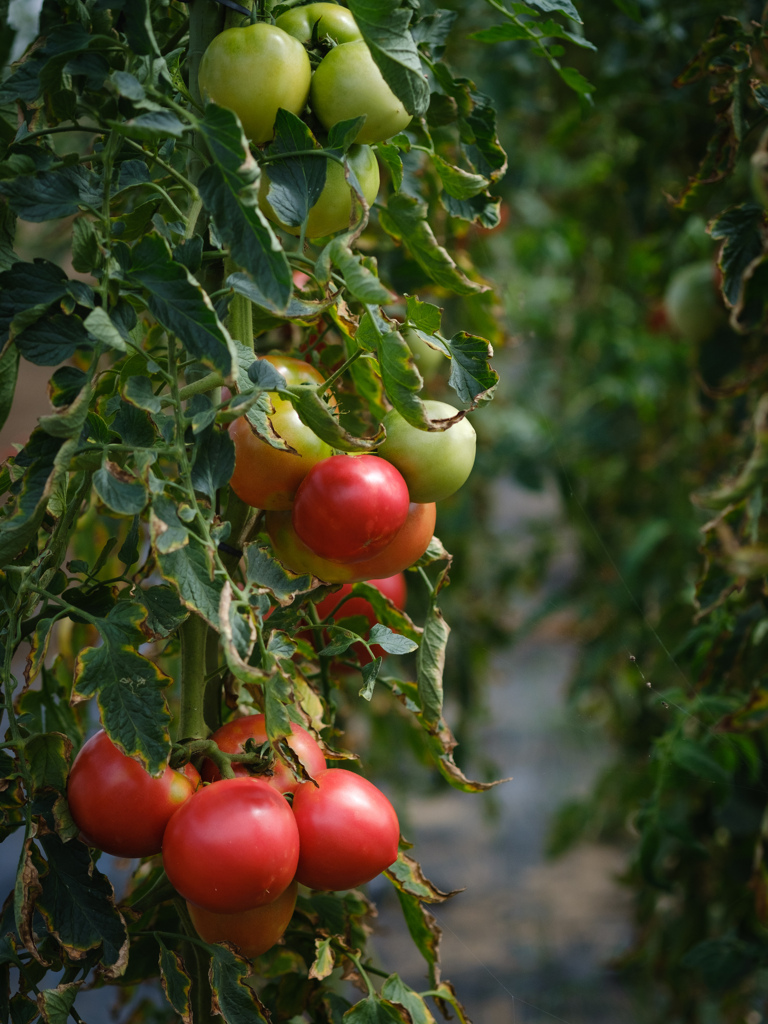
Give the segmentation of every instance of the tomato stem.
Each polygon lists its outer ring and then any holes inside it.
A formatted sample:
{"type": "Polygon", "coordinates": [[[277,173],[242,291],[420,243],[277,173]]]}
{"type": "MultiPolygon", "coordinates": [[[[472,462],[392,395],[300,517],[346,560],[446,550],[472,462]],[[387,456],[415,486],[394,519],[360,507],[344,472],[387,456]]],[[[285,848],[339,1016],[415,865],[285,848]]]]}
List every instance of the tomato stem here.
{"type": "Polygon", "coordinates": [[[208,730],[205,721],[204,710],[206,651],[208,624],[198,615],[192,612],[179,629],[181,644],[181,698],[179,718],[179,739],[206,737],[208,730]]]}

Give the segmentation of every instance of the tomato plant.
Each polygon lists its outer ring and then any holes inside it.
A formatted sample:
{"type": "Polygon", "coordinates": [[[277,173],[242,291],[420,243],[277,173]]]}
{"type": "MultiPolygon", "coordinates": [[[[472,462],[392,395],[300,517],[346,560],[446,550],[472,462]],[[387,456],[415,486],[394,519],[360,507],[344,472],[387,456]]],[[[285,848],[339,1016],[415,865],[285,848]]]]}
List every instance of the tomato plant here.
{"type": "Polygon", "coordinates": [[[172,816],[165,830],[162,843],[163,865],[170,882],[185,899],[213,913],[234,913],[273,902],[287,888],[294,878],[299,852],[299,838],[289,805],[279,793],[265,782],[254,778],[223,779],[200,790],[172,816]]]}
{"type": "Polygon", "coordinates": [[[436,519],[436,503],[422,504],[410,502],[405,523],[388,545],[372,557],[353,563],[340,563],[321,558],[303,543],[294,530],[290,512],[268,513],[265,519],[266,528],[276,554],[290,570],[297,573],[308,572],[327,583],[352,583],[374,578],[392,576],[408,568],[424,555],[433,536],[436,519]]]}
{"type": "MultiPolygon", "coordinates": [[[[239,417],[228,428],[235,447],[235,465],[230,484],[235,493],[248,504],[257,508],[273,510],[290,509],[298,486],[311,467],[332,454],[332,448],[302,422],[292,403],[277,392],[269,392],[274,411],[267,419],[268,428],[291,448],[276,448],[261,438],[245,416],[239,417]]],[[[263,357],[281,373],[289,384],[321,384],[324,378],[313,366],[301,360],[283,355],[268,355],[263,357]]]]}
{"type": "Polygon", "coordinates": [[[191,764],[182,773],[167,765],[160,776],[152,776],[138,762],[118,749],[104,731],[100,730],[83,745],[73,763],[67,783],[67,799],[73,820],[87,843],[115,856],[131,858],[150,856],[160,852],[164,830],[173,813],[193,794],[200,782],[200,776],[191,764]]]}
{"type": "MultiPolygon", "coordinates": [[[[282,1019],[284,1006],[266,972],[245,984],[248,968],[230,949],[196,939],[189,916],[209,935],[201,913],[233,915],[289,903],[300,851],[298,827],[285,789],[310,804],[309,791],[277,763],[272,781],[238,774],[261,742],[300,759],[309,775],[325,774],[324,760],[361,756],[346,725],[358,711],[403,716],[427,738],[433,770],[464,790],[488,788],[460,771],[441,700],[448,631],[441,610],[452,558],[434,537],[435,504],[414,504],[399,470],[376,453],[388,409],[426,423],[422,381],[404,335],[415,329],[450,358],[450,382],[463,408],[488,407],[498,381],[489,340],[446,324],[472,319],[499,335],[486,285],[464,243],[459,263],[451,253],[469,228],[499,222],[497,187],[507,165],[491,102],[442,60],[453,16],[389,0],[350,0],[349,9],[310,5],[285,14],[307,45],[272,23],[266,3],[209,0],[119,3],[46,1],[37,38],[3,78],[0,131],[0,420],[5,422],[26,363],[47,374],[50,405],[0,469],[0,579],[5,745],[1,760],[0,840],[18,832],[20,861],[0,952],[0,1002],[16,1020],[72,1015],[84,987],[156,983],[158,970],[174,1018],[207,1024],[213,1005],[223,1021],[282,1019]],[[320,622],[313,600],[322,581],[354,582],[378,619],[370,640],[392,657],[414,652],[412,693],[405,694],[377,657],[363,667],[360,697],[330,667],[360,638],[337,624],[320,622]],[[367,131],[411,133],[395,145],[357,143],[357,113],[331,109],[326,126],[320,110],[329,91],[363,98],[367,131]],[[364,581],[388,578],[418,563],[418,623],[364,581]],[[119,897],[77,829],[104,850],[143,858],[119,897]],[[91,744],[72,757],[99,720],[114,769],[86,770],[91,744]],[[199,768],[222,778],[192,793],[199,768]],[[328,632],[331,654],[306,641],[328,632]],[[121,833],[151,845],[110,844],[121,833]],[[283,555],[283,529],[300,560],[283,555]],[[306,746],[299,720],[322,744],[306,746]],[[267,200],[288,233],[264,215],[267,200]],[[318,65],[312,101],[310,59],[318,65]]],[[[319,1022],[353,1008],[334,980],[351,966],[372,983],[361,1012],[387,1012],[377,979],[366,974],[366,901],[332,892],[304,898],[284,938],[292,1016],[319,1022]]],[[[364,854],[366,875],[397,856],[397,818],[380,794],[370,801],[390,824],[377,848],[364,854]]],[[[426,881],[414,861],[404,859],[392,881],[411,915],[418,915],[426,881]]],[[[426,990],[404,996],[418,1016],[441,983],[432,957],[426,990]]],[[[247,916],[246,932],[227,934],[244,952],[254,952],[247,916]]],[[[425,949],[436,950],[438,933],[429,923],[425,949]]],[[[449,986],[444,999],[463,1012],[449,986]]]]}
{"type": "MultiPolygon", "coordinates": [[[[305,225],[305,237],[312,239],[332,234],[348,228],[352,211],[352,193],[345,176],[344,165],[328,159],[325,185],[316,202],[310,209],[305,225]]],[[[347,154],[348,167],[354,172],[366,202],[369,206],[375,201],[380,185],[380,175],[378,163],[373,149],[366,145],[357,145],[350,148],[347,154]]],[[[298,235],[301,228],[283,224],[270,205],[268,197],[269,169],[262,178],[259,197],[260,207],[269,219],[278,224],[291,234],[298,235]]]]}
{"type": "MultiPolygon", "coordinates": [[[[412,501],[424,503],[439,501],[448,497],[461,487],[470,474],[475,460],[476,440],[475,430],[465,417],[444,430],[436,431],[423,430],[413,426],[396,410],[391,410],[384,418],[387,436],[379,448],[379,454],[398,468],[406,481],[412,501]]],[[[449,419],[457,415],[457,410],[447,403],[426,399],[424,405],[432,420],[449,419]]]]}
{"type": "Polygon", "coordinates": [[[250,141],[258,146],[273,138],[277,112],[280,107],[299,115],[307,100],[310,86],[311,68],[306,52],[294,37],[273,25],[256,23],[244,28],[229,28],[215,36],[204,53],[199,67],[199,88],[204,99],[232,110],[237,114],[250,141]]]}
{"type": "Polygon", "coordinates": [[[276,25],[296,38],[303,44],[330,39],[336,43],[345,43],[361,38],[361,33],[350,11],[336,3],[316,2],[293,8],[278,16],[276,20],[276,25]]]}
{"type": "Polygon", "coordinates": [[[301,850],[296,876],[300,883],[314,889],[329,890],[350,889],[370,880],[396,861],[400,834],[398,818],[389,800],[379,789],[363,777],[345,769],[331,768],[317,774],[316,785],[303,784],[294,796],[293,809],[300,836],[301,850]]]}
{"type": "MultiPolygon", "coordinates": [[[[241,754],[250,739],[257,748],[267,741],[266,720],[262,713],[233,719],[214,732],[210,738],[222,750],[231,754],[241,754]]],[[[312,777],[326,766],[324,755],[318,743],[306,730],[291,722],[291,732],[286,741],[312,777]]],[[[300,783],[288,766],[276,758],[270,775],[261,776],[266,783],[281,793],[295,792],[300,783]]],[[[221,779],[221,773],[210,760],[203,763],[201,774],[206,781],[212,782],[221,779]]],[[[233,762],[232,767],[236,775],[246,776],[250,774],[247,764],[233,762]]]]}
{"type": "Polygon", "coordinates": [[[188,902],[187,909],[197,934],[207,943],[228,942],[237,946],[241,954],[250,959],[261,955],[271,949],[284,933],[292,917],[297,898],[298,884],[294,880],[277,899],[270,903],[232,914],[214,913],[188,902]]]}
{"type": "Polygon", "coordinates": [[[344,563],[371,559],[393,540],[406,521],[409,507],[409,497],[406,483],[396,468],[384,460],[372,455],[361,455],[356,457],[336,456],[319,463],[306,475],[296,494],[292,515],[292,523],[298,537],[314,552],[323,558],[344,563]]]}
{"type": "Polygon", "coordinates": [[[323,59],[312,75],[310,91],[310,102],[314,112],[324,127],[329,130],[339,122],[365,115],[366,121],[355,137],[357,143],[372,143],[384,141],[406,128],[412,117],[384,79],[365,42],[360,40],[340,44],[332,49],[323,59]]]}

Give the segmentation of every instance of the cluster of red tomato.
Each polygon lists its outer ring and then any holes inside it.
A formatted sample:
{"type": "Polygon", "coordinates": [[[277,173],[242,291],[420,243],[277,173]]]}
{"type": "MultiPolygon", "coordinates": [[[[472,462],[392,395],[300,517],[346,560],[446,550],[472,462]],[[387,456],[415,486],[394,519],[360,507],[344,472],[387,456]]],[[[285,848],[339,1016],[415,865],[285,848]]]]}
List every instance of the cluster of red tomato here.
{"type": "MultiPolygon", "coordinates": [[[[277,760],[270,774],[252,775],[244,763],[232,762],[236,778],[224,779],[210,759],[202,764],[203,787],[199,772],[189,764],[181,772],[168,767],[160,777],[150,776],[136,761],[122,753],[102,730],[85,743],[75,759],[69,778],[67,795],[72,817],[86,842],[118,857],[142,857],[162,853],[166,875],[186,902],[195,927],[205,942],[231,941],[249,958],[267,950],[280,938],[294,912],[298,883],[319,890],[347,890],[371,880],[398,858],[399,822],[391,803],[373,784],[349,770],[326,767],[323,752],[309,732],[294,724],[287,743],[315,782],[300,783],[287,766],[277,760]]],[[[263,714],[231,720],[211,737],[225,754],[242,754],[248,742],[258,748],[267,738],[263,714]]]]}
{"type": "MultiPolygon", "coordinates": [[[[387,435],[376,455],[337,455],[302,422],[292,404],[275,392],[270,394],[275,411],[269,418],[273,429],[294,451],[274,448],[258,436],[244,416],[233,422],[229,429],[236,449],[236,463],[230,486],[244,502],[266,511],[266,528],[277,556],[295,573],[310,573],[328,583],[350,583],[392,578],[418,560],[427,548],[434,532],[436,513],[435,502],[453,493],[469,476],[475,457],[475,431],[465,417],[444,431],[424,431],[411,426],[393,409],[384,418],[387,435]]],[[[322,384],[323,377],[312,365],[288,356],[270,355],[265,357],[285,378],[289,385],[322,384]]],[[[446,403],[427,400],[424,404],[432,418],[451,418],[457,410],[446,403]]]]}
{"type": "MultiPolygon", "coordinates": [[[[229,28],[214,38],[202,58],[199,73],[199,84],[202,97],[236,112],[251,143],[258,146],[272,139],[279,107],[300,116],[308,104],[321,129],[327,131],[336,123],[365,115],[365,121],[346,157],[370,206],[378,193],[380,178],[377,160],[369,144],[386,140],[407,126],[412,119],[384,80],[349,10],[335,3],[311,3],[280,14],[275,25],[259,22],[244,28],[229,28]],[[305,46],[315,47],[330,41],[332,46],[313,71],[305,46]]],[[[351,199],[342,164],[328,160],[325,187],[310,211],[305,227],[305,237],[317,238],[345,229],[350,222],[351,199]]],[[[269,176],[263,175],[259,202],[265,215],[292,233],[299,234],[299,228],[282,222],[268,201],[269,176]]]]}

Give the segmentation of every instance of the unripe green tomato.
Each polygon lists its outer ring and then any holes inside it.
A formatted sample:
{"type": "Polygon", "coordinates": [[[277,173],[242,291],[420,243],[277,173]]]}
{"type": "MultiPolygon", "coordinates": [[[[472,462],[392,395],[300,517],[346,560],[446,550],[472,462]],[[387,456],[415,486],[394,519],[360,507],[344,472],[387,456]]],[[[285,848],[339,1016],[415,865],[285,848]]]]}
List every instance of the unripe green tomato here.
{"type": "Polygon", "coordinates": [[[276,20],[277,26],[295,37],[303,44],[328,37],[338,44],[352,41],[363,38],[353,16],[349,10],[335,3],[319,2],[293,8],[280,15],[276,20]]]}
{"type": "Polygon", "coordinates": [[[280,106],[299,116],[307,102],[311,77],[311,66],[305,48],[292,36],[275,26],[260,22],[247,27],[226,29],[214,38],[202,57],[198,79],[201,94],[205,100],[234,111],[239,117],[246,135],[253,144],[260,145],[273,138],[277,111],[280,106]]]}
{"type": "Polygon", "coordinates": [[[354,140],[359,143],[373,143],[385,140],[403,130],[411,122],[411,116],[387,84],[364,41],[360,40],[338,45],[325,56],[312,75],[310,100],[313,111],[327,131],[338,122],[366,115],[366,122],[354,140]]]}
{"type": "MultiPolygon", "coordinates": [[[[425,431],[411,425],[395,410],[391,410],[383,420],[388,435],[378,449],[378,454],[389,461],[399,469],[407,484],[411,500],[420,503],[436,502],[453,494],[468,478],[474,463],[476,444],[476,433],[466,417],[444,431],[425,431]]],[[[425,400],[424,404],[430,419],[446,419],[455,415],[457,410],[449,404],[433,400],[425,400]]]]}
{"type": "Polygon", "coordinates": [[[700,343],[710,337],[724,319],[724,309],[715,285],[715,268],[711,260],[706,260],[690,264],[679,269],[671,278],[664,297],[664,305],[668,320],[674,331],[692,343],[700,343]]]}
{"type": "MultiPolygon", "coordinates": [[[[352,209],[351,189],[345,178],[343,165],[328,159],[325,185],[317,201],[311,208],[308,215],[305,234],[309,239],[326,236],[348,228],[352,209]]],[[[351,147],[347,155],[349,163],[357,178],[367,203],[371,205],[377,197],[380,183],[379,167],[374,151],[368,145],[356,146],[351,147]]],[[[290,234],[299,235],[301,228],[283,224],[267,200],[269,181],[266,173],[262,175],[259,195],[259,204],[262,211],[270,220],[279,224],[290,234]]]]}

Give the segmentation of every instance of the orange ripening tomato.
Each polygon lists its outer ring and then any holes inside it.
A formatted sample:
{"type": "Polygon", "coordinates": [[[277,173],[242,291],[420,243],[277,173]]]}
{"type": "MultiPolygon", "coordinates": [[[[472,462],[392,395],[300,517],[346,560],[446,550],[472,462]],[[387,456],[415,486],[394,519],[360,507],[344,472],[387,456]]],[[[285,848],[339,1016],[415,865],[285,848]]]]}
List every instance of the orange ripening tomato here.
{"type": "MultiPolygon", "coordinates": [[[[235,494],[252,507],[268,510],[286,510],[291,508],[296,491],[306,475],[314,465],[332,455],[332,448],[319,438],[302,422],[290,401],[280,397],[279,392],[269,392],[275,411],[269,418],[275,431],[294,451],[274,448],[259,437],[244,415],[231,423],[229,432],[235,446],[235,468],[230,484],[235,494]]],[[[290,385],[306,383],[317,385],[325,379],[312,365],[295,358],[282,355],[268,355],[263,357],[277,369],[290,385]]]]}
{"type": "Polygon", "coordinates": [[[296,574],[310,573],[327,583],[350,583],[390,577],[410,567],[424,554],[433,536],[436,518],[436,503],[420,504],[410,502],[405,523],[392,541],[379,553],[359,562],[344,564],[324,559],[312,552],[300,539],[293,528],[291,513],[286,511],[266,512],[265,526],[276,555],[284,565],[296,574]]]}
{"type": "Polygon", "coordinates": [[[187,901],[187,908],[194,926],[200,938],[209,943],[229,942],[238,947],[241,954],[250,959],[265,953],[277,943],[284,933],[291,919],[296,904],[298,883],[294,880],[274,902],[232,914],[214,913],[187,901]]]}

